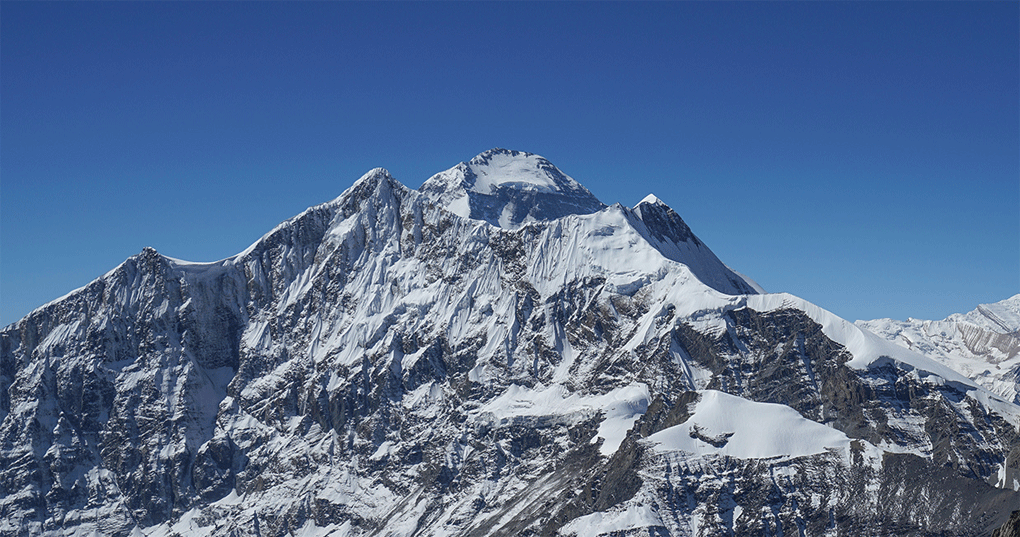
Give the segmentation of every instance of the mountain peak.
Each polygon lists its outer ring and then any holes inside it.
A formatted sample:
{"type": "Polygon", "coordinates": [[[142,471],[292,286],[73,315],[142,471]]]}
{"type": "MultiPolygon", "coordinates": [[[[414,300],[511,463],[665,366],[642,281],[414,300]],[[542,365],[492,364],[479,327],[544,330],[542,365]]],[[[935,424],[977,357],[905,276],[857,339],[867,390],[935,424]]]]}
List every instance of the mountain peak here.
{"type": "Polygon", "coordinates": [[[497,147],[486,150],[472,158],[469,162],[473,164],[483,164],[494,158],[505,157],[519,159],[526,159],[536,157],[545,160],[543,157],[530,152],[501,148],[497,147]]]}
{"type": "Polygon", "coordinates": [[[471,180],[469,190],[483,194],[491,194],[502,188],[548,192],[583,189],[581,185],[561,172],[545,158],[535,154],[498,148],[494,148],[477,155],[465,164],[471,180]]]}
{"type": "Polygon", "coordinates": [[[353,183],[350,189],[357,189],[360,185],[367,184],[374,184],[382,180],[391,179],[392,181],[393,178],[389,171],[385,168],[381,167],[376,167],[363,174],[358,180],[353,183]]]}
{"type": "Polygon", "coordinates": [[[386,168],[376,167],[365,173],[337,198],[331,203],[338,204],[343,212],[348,215],[357,210],[362,202],[377,193],[388,193],[394,190],[406,191],[407,187],[394,178],[386,168]]]}
{"type": "Polygon", "coordinates": [[[638,203],[635,207],[639,206],[643,204],[660,205],[665,205],[665,203],[658,198],[653,194],[650,193],[638,203]]]}
{"type": "Polygon", "coordinates": [[[422,185],[421,192],[455,214],[468,218],[483,220],[500,227],[515,228],[531,222],[551,220],[571,214],[589,214],[600,210],[606,206],[579,183],[562,172],[544,157],[526,152],[493,148],[430,178],[422,185]]]}
{"type": "Polygon", "coordinates": [[[1020,338],[1020,293],[1011,297],[995,303],[977,305],[976,309],[969,312],[952,314],[943,321],[949,322],[968,322],[987,330],[1002,334],[1013,334],[1020,338]]]}

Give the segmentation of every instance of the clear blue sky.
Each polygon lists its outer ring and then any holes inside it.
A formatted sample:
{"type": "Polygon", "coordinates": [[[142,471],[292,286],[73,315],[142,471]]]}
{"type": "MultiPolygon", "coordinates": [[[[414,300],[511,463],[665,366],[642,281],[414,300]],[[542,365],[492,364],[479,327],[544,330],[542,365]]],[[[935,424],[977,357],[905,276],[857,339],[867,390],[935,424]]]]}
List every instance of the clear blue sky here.
{"type": "Polygon", "coordinates": [[[1020,47],[1018,2],[630,3],[26,3],[0,2],[0,326],[15,321],[32,309],[91,281],[148,245],[171,257],[208,262],[238,253],[282,220],[338,195],[366,170],[381,165],[413,189],[432,174],[496,146],[541,153],[608,203],[632,205],[651,192],[670,204],[723,261],[773,291],[789,291],[847,318],[939,318],[1020,293],[1020,47]]]}

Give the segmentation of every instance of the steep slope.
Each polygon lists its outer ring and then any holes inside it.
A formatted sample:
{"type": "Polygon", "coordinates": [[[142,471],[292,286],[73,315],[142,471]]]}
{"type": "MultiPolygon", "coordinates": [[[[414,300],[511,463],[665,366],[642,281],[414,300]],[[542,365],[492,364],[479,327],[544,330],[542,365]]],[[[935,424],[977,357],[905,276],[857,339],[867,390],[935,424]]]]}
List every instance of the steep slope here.
{"type": "MultiPolygon", "coordinates": [[[[470,160],[431,177],[422,185],[420,192],[444,208],[461,217],[481,220],[505,229],[516,229],[528,224],[553,221],[570,215],[589,215],[603,210],[607,207],[580,184],[539,155],[496,148],[482,153],[470,160]]],[[[724,265],[692,232],[677,214],[653,195],[649,195],[632,210],[616,205],[610,211],[626,219],[642,237],[634,239],[648,243],[663,256],[686,265],[702,282],[719,291],[731,294],[756,293],[755,287],[724,265]]]]}
{"type": "Polygon", "coordinates": [[[716,290],[728,294],[755,294],[759,292],[757,285],[747,281],[743,277],[726,267],[695,235],[675,211],[653,195],[649,195],[636,206],[633,212],[642,223],[635,226],[642,230],[643,237],[663,256],[684,265],[696,275],[701,282],[716,290]]]}
{"type": "MultiPolygon", "coordinates": [[[[793,296],[750,294],[750,285],[719,262],[670,208],[650,198],[631,210],[619,205],[552,217],[530,212],[532,220],[507,228],[449,211],[444,196],[411,190],[376,168],[335,199],[284,222],[239,255],[213,264],[189,264],[146,250],[83,289],[39,309],[0,332],[0,413],[0,535],[126,535],[143,530],[146,535],[712,535],[736,533],[979,535],[1003,523],[1018,503],[1018,409],[928,358],[896,346],[793,296]]],[[[515,154],[506,167],[527,177],[547,172],[532,154],[515,154]]]]}
{"type": "Polygon", "coordinates": [[[903,321],[884,319],[868,321],[856,321],[858,325],[900,345],[930,357],[968,377],[992,392],[1014,402],[1020,402],[1020,294],[997,303],[980,305],[973,311],[963,314],[954,314],[941,321],[910,319],[903,321]]]}

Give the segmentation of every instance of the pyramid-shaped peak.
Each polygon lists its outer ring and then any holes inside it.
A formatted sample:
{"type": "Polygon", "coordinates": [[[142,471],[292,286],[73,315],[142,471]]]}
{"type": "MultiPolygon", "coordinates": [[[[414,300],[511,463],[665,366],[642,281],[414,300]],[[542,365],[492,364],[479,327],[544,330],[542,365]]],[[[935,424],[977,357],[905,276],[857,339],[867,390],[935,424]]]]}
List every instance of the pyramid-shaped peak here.
{"type": "Polygon", "coordinates": [[[376,183],[382,180],[392,180],[393,178],[389,171],[385,168],[380,167],[376,167],[363,174],[351,187],[356,187],[364,183],[376,183]]]}
{"type": "Polygon", "coordinates": [[[408,188],[394,178],[386,168],[378,167],[370,170],[363,175],[338,197],[333,203],[353,203],[356,205],[376,191],[381,189],[388,193],[391,189],[404,190],[408,188]]]}
{"type": "Polygon", "coordinates": [[[653,194],[650,193],[637,204],[635,208],[643,204],[658,205],[667,205],[663,201],[653,194]]]}
{"type": "Polygon", "coordinates": [[[430,178],[422,185],[421,192],[456,214],[469,218],[483,220],[500,227],[515,228],[530,222],[552,220],[571,214],[590,214],[606,207],[593,194],[542,156],[526,152],[493,148],[430,178]]]}

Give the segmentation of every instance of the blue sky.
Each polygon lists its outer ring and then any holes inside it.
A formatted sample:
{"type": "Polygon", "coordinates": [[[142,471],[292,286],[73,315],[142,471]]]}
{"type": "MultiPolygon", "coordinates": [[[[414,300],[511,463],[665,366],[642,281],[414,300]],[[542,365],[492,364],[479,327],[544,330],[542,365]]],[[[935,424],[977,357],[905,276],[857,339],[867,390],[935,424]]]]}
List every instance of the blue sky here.
{"type": "Polygon", "coordinates": [[[1016,2],[636,3],[39,3],[1,2],[0,7],[0,326],[15,321],[39,305],[86,284],[148,245],[171,257],[208,262],[238,253],[281,221],[312,205],[334,198],[371,167],[382,166],[413,189],[430,176],[493,146],[540,153],[607,202],[633,205],[651,191],[673,207],[722,260],[771,290],[793,293],[847,318],[940,318],[1020,293],[1020,9],[1016,2]]]}

